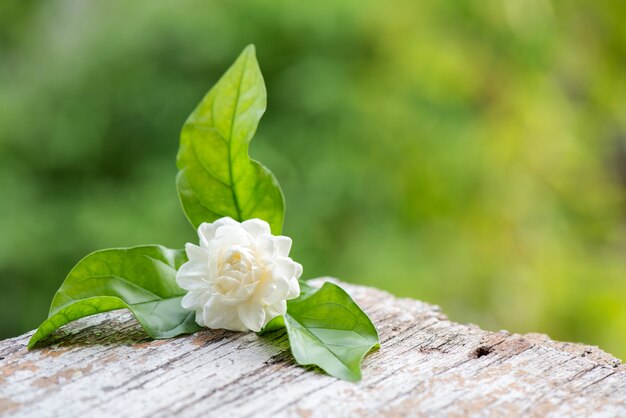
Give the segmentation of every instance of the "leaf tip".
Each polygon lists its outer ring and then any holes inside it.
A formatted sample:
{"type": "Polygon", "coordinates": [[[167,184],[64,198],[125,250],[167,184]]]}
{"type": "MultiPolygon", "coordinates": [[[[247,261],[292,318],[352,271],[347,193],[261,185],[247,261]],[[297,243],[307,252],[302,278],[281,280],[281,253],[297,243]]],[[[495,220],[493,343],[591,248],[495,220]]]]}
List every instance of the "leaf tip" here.
{"type": "MultiPolygon", "coordinates": [[[[237,60],[238,61],[243,61],[247,63],[246,65],[256,65],[258,68],[258,61],[256,51],[256,45],[251,43],[244,47],[237,60]]],[[[263,89],[265,89],[265,85],[263,83],[263,89]]]]}
{"type": "Polygon", "coordinates": [[[342,380],[347,381],[354,384],[359,383],[362,379],[362,374],[360,370],[358,372],[354,371],[350,373],[341,376],[335,375],[334,377],[338,378],[342,380]]]}
{"type": "Polygon", "coordinates": [[[256,53],[256,49],[255,44],[251,43],[244,47],[242,54],[250,54],[255,55],[256,53]]]}

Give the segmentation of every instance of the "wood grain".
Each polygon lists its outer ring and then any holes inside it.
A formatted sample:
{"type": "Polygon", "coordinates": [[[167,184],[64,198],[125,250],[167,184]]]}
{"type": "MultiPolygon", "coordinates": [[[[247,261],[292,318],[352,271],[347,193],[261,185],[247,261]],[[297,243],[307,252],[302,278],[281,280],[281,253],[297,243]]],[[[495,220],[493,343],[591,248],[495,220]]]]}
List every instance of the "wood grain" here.
{"type": "Polygon", "coordinates": [[[436,306],[414,300],[396,298],[380,290],[341,283],[371,317],[381,333],[381,348],[367,356],[364,362],[364,379],[357,384],[336,380],[315,370],[299,367],[292,361],[284,333],[278,332],[262,338],[254,334],[209,330],[169,340],[151,341],[128,312],[118,311],[83,319],[67,326],[47,340],[48,346],[28,352],[26,346],[30,333],[0,342],[0,410],[4,416],[56,417],[131,416],[141,417],[270,416],[309,417],[362,416],[591,416],[626,417],[626,367],[618,360],[595,347],[551,341],[546,335],[495,333],[449,321],[436,306]]]}

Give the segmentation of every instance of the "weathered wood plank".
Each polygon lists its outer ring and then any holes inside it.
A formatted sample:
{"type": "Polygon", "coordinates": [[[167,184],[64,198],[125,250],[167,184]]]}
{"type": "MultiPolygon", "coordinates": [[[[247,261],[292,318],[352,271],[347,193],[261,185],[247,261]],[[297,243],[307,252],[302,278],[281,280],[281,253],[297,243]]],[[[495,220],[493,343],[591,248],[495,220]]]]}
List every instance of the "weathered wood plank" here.
{"type": "Polygon", "coordinates": [[[29,352],[25,349],[30,333],[0,342],[0,409],[5,416],[68,417],[101,416],[126,416],[167,417],[177,414],[184,416],[291,416],[314,417],[347,416],[466,416],[626,416],[626,367],[618,360],[595,347],[553,341],[540,334],[514,335],[504,332],[494,333],[449,321],[438,307],[414,300],[397,298],[376,289],[342,284],[371,316],[380,331],[381,349],[370,354],[364,362],[364,380],[356,385],[296,366],[290,358],[284,333],[278,332],[264,339],[252,334],[210,330],[170,340],[150,341],[128,313],[119,311],[83,319],[67,326],[50,339],[51,345],[29,352]]]}

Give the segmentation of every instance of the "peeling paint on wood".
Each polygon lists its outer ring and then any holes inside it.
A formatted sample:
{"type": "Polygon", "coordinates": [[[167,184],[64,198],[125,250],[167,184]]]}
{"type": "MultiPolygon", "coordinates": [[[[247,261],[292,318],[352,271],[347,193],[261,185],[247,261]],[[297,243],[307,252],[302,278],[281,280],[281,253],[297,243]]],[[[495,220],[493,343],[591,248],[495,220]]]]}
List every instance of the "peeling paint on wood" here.
{"type": "Polygon", "coordinates": [[[30,333],[0,342],[0,411],[5,416],[55,417],[114,416],[160,417],[249,416],[326,417],[337,416],[593,416],[626,417],[626,367],[617,359],[595,347],[553,341],[541,334],[514,335],[504,332],[495,333],[449,321],[438,307],[414,300],[396,298],[380,290],[341,283],[371,317],[380,332],[381,348],[367,356],[364,362],[363,380],[357,384],[340,381],[311,369],[300,368],[292,360],[284,333],[279,331],[261,339],[254,334],[209,330],[169,340],[151,341],[128,312],[118,311],[83,319],[68,325],[46,340],[47,346],[28,352],[26,346],[30,333]]]}

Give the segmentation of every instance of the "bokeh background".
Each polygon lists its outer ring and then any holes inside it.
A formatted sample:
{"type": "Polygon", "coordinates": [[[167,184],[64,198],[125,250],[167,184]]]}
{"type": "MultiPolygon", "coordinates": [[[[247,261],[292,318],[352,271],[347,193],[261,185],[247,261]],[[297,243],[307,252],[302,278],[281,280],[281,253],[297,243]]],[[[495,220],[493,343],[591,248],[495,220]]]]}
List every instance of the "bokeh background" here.
{"type": "Polygon", "coordinates": [[[33,328],[45,317],[52,296],[73,264],[88,252],[102,248],[157,243],[177,248],[196,237],[179,208],[174,183],[178,133],[187,115],[247,43],[255,43],[269,92],[268,109],[252,146],[252,154],[277,174],[287,197],[286,233],[294,238],[293,257],[304,265],[306,278],[329,275],[440,304],[453,320],[476,323],[487,329],[547,333],[555,338],[596,344],[622,358],[626,353],[626,2],[555,0],[416,1],[412,0],[220,1],[2,0],[0,12],[0,337],[12,336],[33,328]]]}

